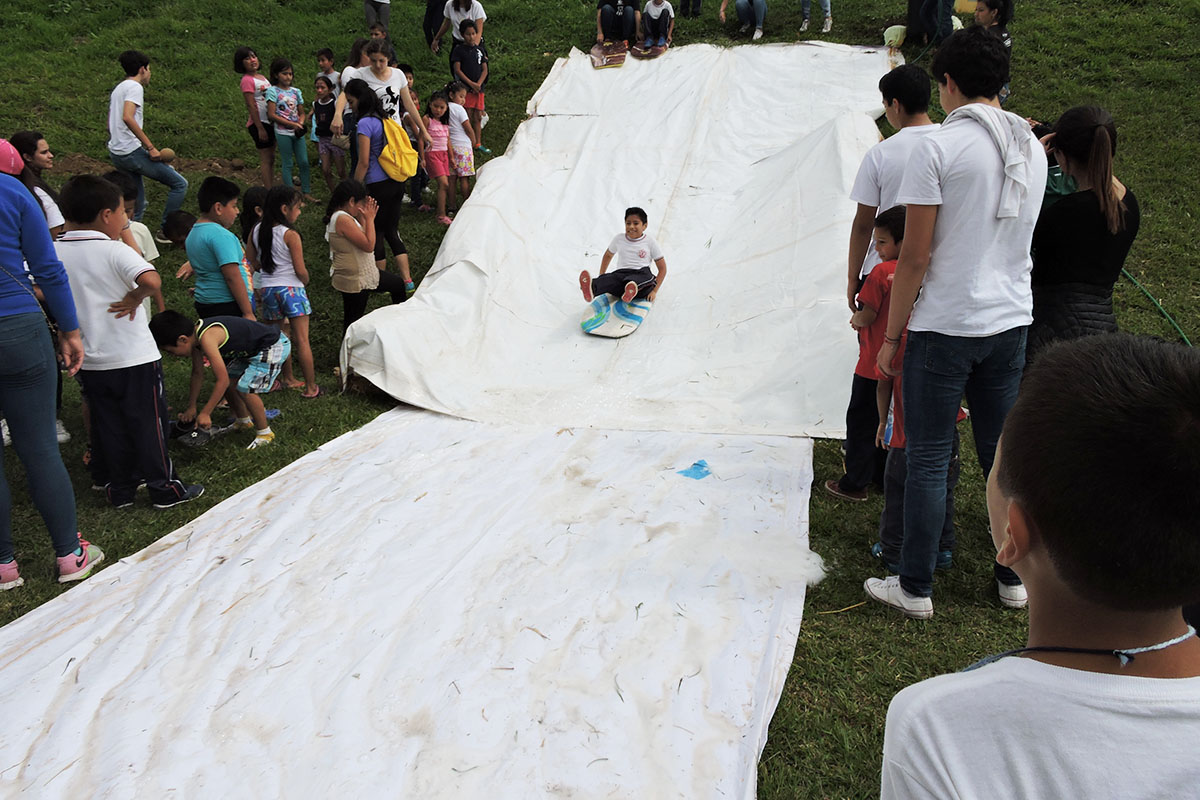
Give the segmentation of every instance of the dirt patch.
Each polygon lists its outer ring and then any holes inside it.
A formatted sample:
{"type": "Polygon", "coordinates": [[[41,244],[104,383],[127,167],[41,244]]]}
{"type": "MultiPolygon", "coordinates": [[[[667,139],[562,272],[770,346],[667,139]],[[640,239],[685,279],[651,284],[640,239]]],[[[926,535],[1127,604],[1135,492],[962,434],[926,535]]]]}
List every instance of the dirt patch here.
{"type": "MultiPolygon", "coordinates": [[[[230,178],[237,178],[246,172],[246,164],[240,159],[227,159],[221,158],[201,159],[178,158],[171,164],[182,173],[200,173],[230,178]]],[[[55,154],[54,171],[64,176],[80,174],[90,174],[101,175],[113,170],[111,162],[99,160],[85,154],[73,153],[64,155],[55,154]]],[[[257,178],[257,174],[251,174],[251,178],[257,178]]]]}

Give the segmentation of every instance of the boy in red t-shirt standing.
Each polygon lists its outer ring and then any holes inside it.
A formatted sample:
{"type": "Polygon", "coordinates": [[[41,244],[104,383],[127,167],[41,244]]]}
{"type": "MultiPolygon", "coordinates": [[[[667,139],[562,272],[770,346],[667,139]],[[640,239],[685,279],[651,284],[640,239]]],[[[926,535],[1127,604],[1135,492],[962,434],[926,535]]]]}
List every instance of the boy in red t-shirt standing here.
{"type": "Polygon", "coordinates": [[[838,480],[827,480],[824,485],[830,494],[846,500],[866,501],[868,484],[883,485],[886,453],[877,448],[875,432],[881,420],[877,407],[877,371],[874,359],[882,346],[887,324],[890,289],[904,229],[905,211],[904,206],[896,206],[878,215],[875,220],[873,243],[883,263],[876,266],[865,279],[857,297],[860,310],[851,315],[850,324],[858,333],[859,355],[853,378],[851,397],[846,416],[845,473],[838,480]]]}

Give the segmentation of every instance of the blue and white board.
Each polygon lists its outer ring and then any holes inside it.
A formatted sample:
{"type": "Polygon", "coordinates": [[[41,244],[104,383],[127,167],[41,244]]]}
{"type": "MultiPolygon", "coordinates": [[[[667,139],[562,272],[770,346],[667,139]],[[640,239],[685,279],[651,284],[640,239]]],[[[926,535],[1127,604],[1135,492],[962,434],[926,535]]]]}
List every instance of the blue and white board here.
{"type": "Polygon", "coordinates": [[[651,301],[644,299],[636,299],[627,303],[610,294],[602,294],[595,297],[589,305],[581,320],[581,328],[585,333],[608,338],[621,338],[636,331],[647,315],[652,305],[651,301]]]}

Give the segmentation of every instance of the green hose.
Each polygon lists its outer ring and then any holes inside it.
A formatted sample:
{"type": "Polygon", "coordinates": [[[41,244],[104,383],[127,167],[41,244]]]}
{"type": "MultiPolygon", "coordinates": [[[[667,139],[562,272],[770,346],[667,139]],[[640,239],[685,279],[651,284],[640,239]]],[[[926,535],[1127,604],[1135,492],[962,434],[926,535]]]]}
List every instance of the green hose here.
{"type": "Polygon", "coordinates": [[[1176,321],[1166,310],[1156,298],[1126,269],[1122,268],[1122,274],[1132,282],[1137,288],[1141,290],[1154,306],[1167,321],[1177,332],[1182,339],[1184,343],[1191,347],[1193,346],[1191,342],[1185,333],[1176,321]]]}

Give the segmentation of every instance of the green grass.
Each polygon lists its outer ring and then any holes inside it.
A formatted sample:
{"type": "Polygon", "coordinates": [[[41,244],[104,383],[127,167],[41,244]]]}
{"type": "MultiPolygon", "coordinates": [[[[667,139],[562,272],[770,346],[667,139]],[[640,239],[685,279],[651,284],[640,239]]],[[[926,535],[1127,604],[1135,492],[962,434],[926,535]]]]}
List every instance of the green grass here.
{"type": "MultiPolygon", "coordinates": [[[[761,798],[867,797],[876,794],[884,717],[891,695],[916,680],[961,668],[987,653],[1018,645],[1025,635],[1025,615],[1000,610],[992,583],[981,482],[964,425],[964,470],[958,497],[958,550],[953,571],[939,574],[933,621],[918,623],[862,603],[862,580],[879,572],[866,553],[875,536],[880,500],[844,505],[813,491],[810,545],[826,559],[830,575],[810,592],[793,665],[759,770],[761,798]]],[[[153,59],[153,79],[147,90],[146,126],[153,141],[190,159],[243,158],[249,167],[235,179],[253,182],[256,162],[231,64],[232,50],[246,42],[265,60],[281,54],[292,58],[306,93],[320,46],[344,53],[361,26],[361,8],[353,3],[278,0],[136,3],[125,0],[54,0],[8,11],[0,55],[8,89],[0,113],[0,135],[28,127],[43,130],[55,152],[104,159],[107,94],[121,77],[114,58],[124,48],[144,49],[153,59]]],[[[1195,102],[1194,66],[1199,57],[1200,6],[1190,0],[1131,0],[1106,4],[1025,0],[1012,27],[1015,59],[1010,110],[1047,121],[1072,104],[1097,103],[1114,112],[1121,135],[1116,172],[1141,198],[1143,227],[1125,266],[1164,304],[1191,337],[1200,336],[1200,299],[1190,246],[1198,232],[1194,194],[1200,183],[1200,109],[1195,102]]],[[[391,405],[386,400],[351,395],[304,402],[295,394],[269,396],[267,405],[281,409],[278,445],[248,454],[232,435],[201,450],[178,452],[179,471],[209,488],[201,501],[160,513],[143,504],[128,512],[109,511],[88,488],[75,384],[68,382],[64,417],[77,439],[62,449],[76,488],[81,529],[116,559],[129,554],[337,435],[355,429],[391,405]]],[[[585,0],[485,0],[493,78],[489,86],[487,144],[500,153],[523,117],[526,102],[554,61],[572,46],[588,47],[594,32],[594,4],[585,0]]],[[[0,596],[0,622],[7,622],[57,594],[48,536],[24,495],[21,465],[10,457],[5,466],[16,497],[12,524],[27,586],[0,596]]],[[[340,326],[340,301],[323,278],[326,253],[318,224],[322,209],[309,207],[299,221],[313,280],[313,342],[321,382],[332,387],[340,326]]],[[[393,9],[392,34],[401,59],[414,64],[422,98],[446,77],[446,56],[429,54],[418,25],[424,4],[398,1],[393,9]]],[[[903,21],[901,6],[876,0],[851,4],[835,0],[833,41],[877,45],[885,26],[903,21]]],[[[1123,281],[1117,288],[1118,316],[1123,329],[1175,339],[1175,333],[1137,290],[1123,281]]],[[[406,212],[401,224],[418,280],[433,261],[444,230],[425,215],[406,212]]],[[[705,0],[705,19],[678,21],[677,44],[699,41],[731,43],[732,19],[723,32],[716,20],[717,0],[705,0]]],[[[767,18],[766,41],[798,39],[799,4],[775,0],[767,18]]],[[[817,442],[815,458],[817,485],[841,471],[836,442],[817,442]]],[[[187,366],[174,360],[167,365],[168,394],[177,406],[186,390],[187,366]]],[[[166,278],[169,305],[188,309],[182,286],[166,278]]],[[[167,248],[156,264],[170,276],[184,254],[167,248]]],[[[149,221],[160,211],[164,195],[150,182],[149,221]]],[[[204,171],[192,171],[189,209],[204,171]]],[[[780,83],[780,102],[787,103],[787,82],[780,83]]]]}

